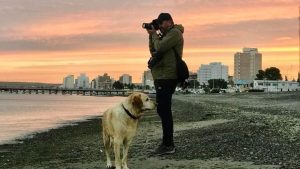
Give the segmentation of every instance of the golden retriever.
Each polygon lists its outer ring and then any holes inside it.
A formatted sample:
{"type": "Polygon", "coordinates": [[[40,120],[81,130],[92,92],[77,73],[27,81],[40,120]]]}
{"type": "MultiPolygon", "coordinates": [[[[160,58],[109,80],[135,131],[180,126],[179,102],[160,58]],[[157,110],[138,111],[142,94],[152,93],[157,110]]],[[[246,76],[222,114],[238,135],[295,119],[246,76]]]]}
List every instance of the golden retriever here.
{"type": "Polygon", "coordinates": [[[140,118],[144,111],[154,109],[156,105],[146,94],[142,93],[134,93],[129,96],[121,103],[105,111],[102,118],[102,130],[104,146],[107,159],[107,163],[106,168],[113,168],[112,163],[110,157],[110,153],[112,149],[114,150],[115,160],[115,168],[118,169],[128,169],[127,162],[127,158],[128,150],[134,136],[135,136],[137,128],[138,120],[140,118]],[[120,153],[121,146],[123,146],[123,157],[121,162],[120,153]]]}

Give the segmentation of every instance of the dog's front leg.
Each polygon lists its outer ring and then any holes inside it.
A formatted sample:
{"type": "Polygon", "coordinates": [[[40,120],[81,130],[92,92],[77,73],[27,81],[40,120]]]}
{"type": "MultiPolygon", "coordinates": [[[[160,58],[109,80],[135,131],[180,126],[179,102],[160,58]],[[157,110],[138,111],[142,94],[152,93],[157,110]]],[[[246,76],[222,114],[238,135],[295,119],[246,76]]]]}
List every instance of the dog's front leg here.
{"type": "Polygon", "coordinates": [[[124,145],[123,150],[123,154],[122,165],[123,169],[129,169],[127,165],[127,159],[129,147],[131,143],[132,139],[128,140],[126,139],[123,144],[124,145]]]}
{"type": "Polygon", "coordinates": [[[110,157],[110,150],[111,148],[109,144],[111,143],[106,143],[104,144],[105,146],[105,152],[107,160],[107,163],[106,168],[110,169],[112,166],[111,160],[110,157]]]}
{"type": "Polygon", "coordinates": [[[110,152],[112,148],[111,145],[111,141],[112,141],[110,137],[106,134],[105,130],[103,130],[103,139],[105,152],[107,160],[106,159],[107,163],[106,168],[108,168],[108,169],[112,167],[112,165],[110,157],[110,152]]]}
{"type": "Polygon", "coordinates": [[[115,165],[116,169],[121,169],[121,165],[120,152],[120,147],[122,142],[120,138],[115,138],[114,141],[114,147],[115,161],[115,165]]]}

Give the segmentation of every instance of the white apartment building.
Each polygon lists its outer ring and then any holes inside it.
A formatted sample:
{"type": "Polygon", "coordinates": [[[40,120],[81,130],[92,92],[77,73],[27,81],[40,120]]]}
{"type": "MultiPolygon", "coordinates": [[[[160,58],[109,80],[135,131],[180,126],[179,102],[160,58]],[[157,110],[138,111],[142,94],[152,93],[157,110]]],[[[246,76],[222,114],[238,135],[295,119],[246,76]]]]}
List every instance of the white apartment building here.
{"type": "Polygon", "coordinates": [[[127,74],[122,74],[124,75],[120,76],[119,81],[124,84],[132,84],[132,76],[131,76],[127,74]]]}
{"type": "Polygon", "coordinates": [[[234,58],[234,81],[245,80],[250,82],[251,81],[255,79],[259,69],[260,71],[262,68],[262,54],[260,53],[258,53],[258,49],[256,48],[243,48],[243,52],[242,53],[240,52],[235,53],[234,58]]]}
{"type": "Polygon", "coordinates": [[[153,77],[151,73],[151,70],[146,70],[148,71],[144,71],[142,79],[143,83],[143,86],[149,86],[150,88],[154,88],[154,82],[153,77]]]}
{"type": "Polygon", "coordinates": [[[221,62],[213,62],[208,65],[202,64],[201,65],[197,73],[198,80],[201,86],[203,83],[207,85],[208,84],[208,80],[213,79],[223,79],[226,81],[228,81],[228,66],[224,65],[223,66],[221,62]]]}
{"type": "Polygon", "coordinates": [[[68,89],[73,89],[74,87],[74,75],[69,75],[66,77],[64,77],[63,82],[63,88],[68,89]]]}
{"type": "Polygon", "coordinates": [[[266,80],[254,80],[253,83],[253,89],[257,89],[266,91],[267,92],[272,92],[289,91],[300,91],[300,87],[298,82],[288,81],[284,81],[266,80]]]}
{"type": "Polygon", "coordinates": [[[76,88],[86,89],[90,87],[89,84],[89,77],[88,77],[83,73],[81,73],[80,76],[77,77],[76,82],[76,88]]]}

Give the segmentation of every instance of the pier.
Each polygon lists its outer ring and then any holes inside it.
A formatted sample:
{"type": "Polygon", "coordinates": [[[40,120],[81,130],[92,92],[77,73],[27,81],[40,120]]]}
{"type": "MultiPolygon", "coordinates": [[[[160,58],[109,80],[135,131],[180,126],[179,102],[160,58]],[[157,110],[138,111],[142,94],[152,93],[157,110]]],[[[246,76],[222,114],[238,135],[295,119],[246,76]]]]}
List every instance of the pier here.
{"type": "Polygon", "coordinates": [[[110,90],[90,89],[73,89],[53,88],[40,88],[20,87],[0,87],[0,93],[4,92],[6,93],[25,94],[51,94],[74,95],[83,95],[98,96],[96,95],[103,96],[127,96],[128,94],[126,90],[110,90]]]}

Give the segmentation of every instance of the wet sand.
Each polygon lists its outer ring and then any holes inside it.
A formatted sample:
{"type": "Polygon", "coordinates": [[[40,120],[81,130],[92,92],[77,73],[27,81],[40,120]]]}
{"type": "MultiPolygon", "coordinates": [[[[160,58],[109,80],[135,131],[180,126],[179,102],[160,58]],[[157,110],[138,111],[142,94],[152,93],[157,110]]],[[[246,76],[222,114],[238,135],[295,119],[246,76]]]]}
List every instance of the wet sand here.
{"type": "MultiPolygon", "coordinates": [[[[300,168],[300,92],[295,93],[252,93],[209,95],[175,95],[173,101],[173,111],[175,130],[174,138],[177,150],[175,154],[158,157],[150,154],[161,143],[161,128],[160,120],[154,111],[148,113],[140,120],[138,132],[129,151],[129,160],[128,164],[130,169],[183,169],[220,168],[237,169],[250,168],[254,169],[263,168],[300,168]]],[[[45,168],[100,169],[105,168],[105,156],[102,143],[100,117],[71,126],[68,126],[37,134],[32,138],[25,139],[19,144],[0,145],[0,168],[45,168]]]]}

